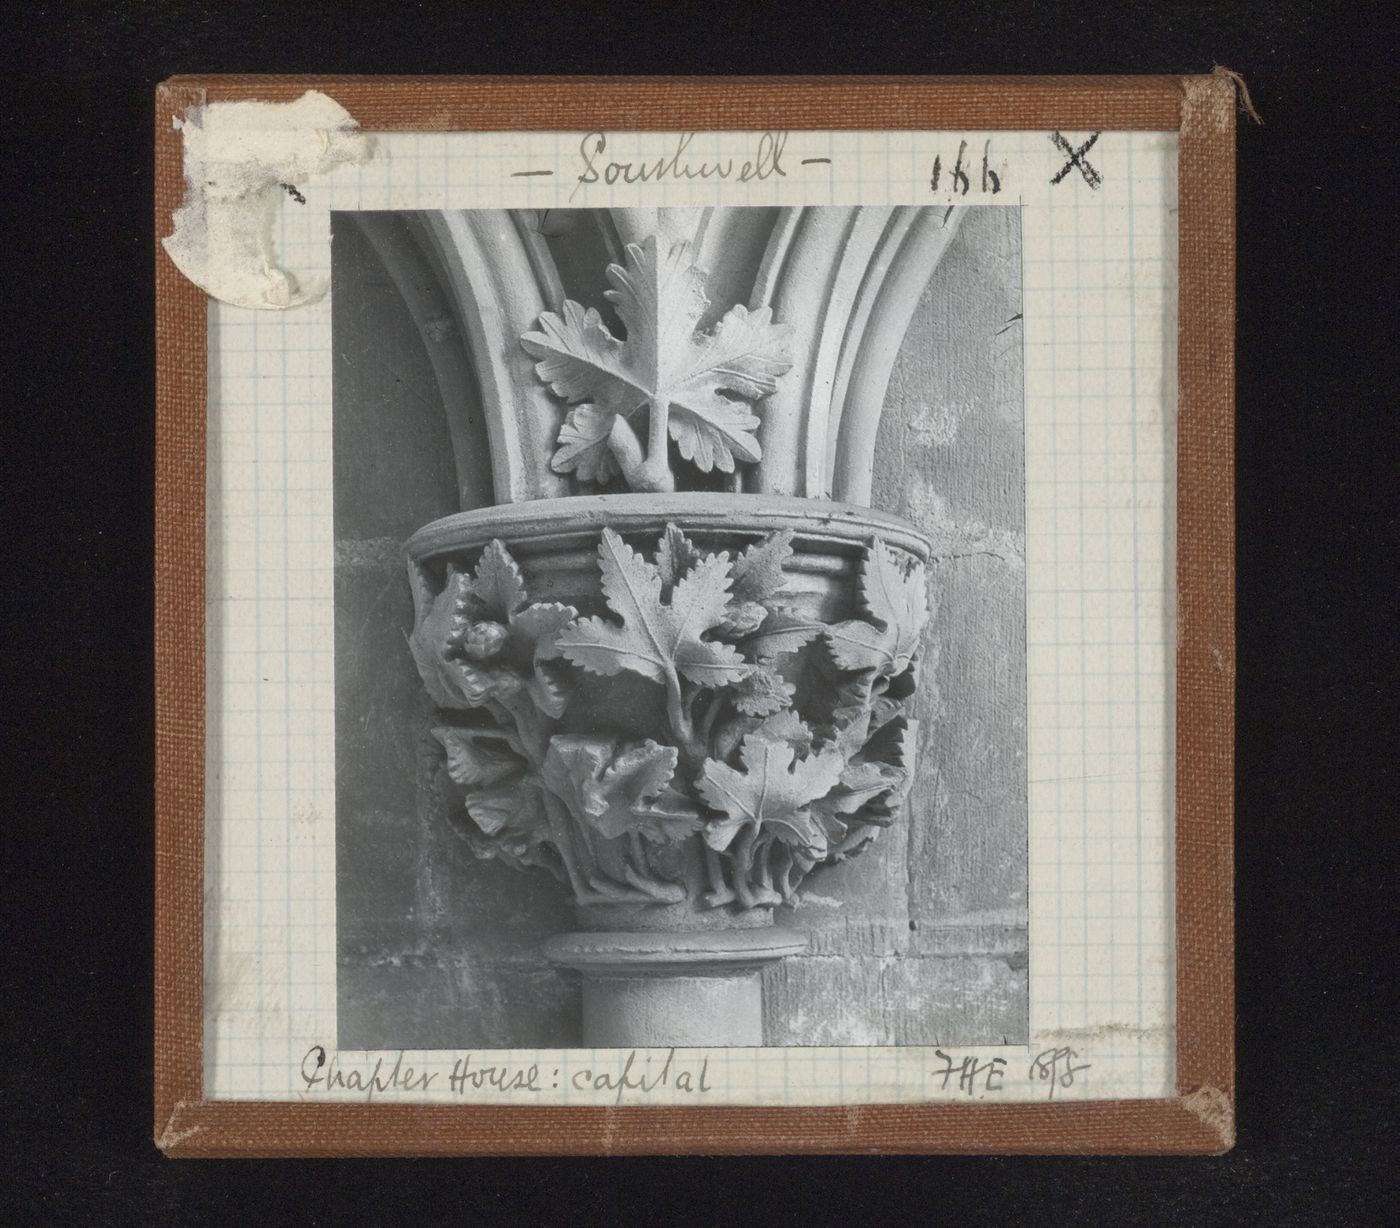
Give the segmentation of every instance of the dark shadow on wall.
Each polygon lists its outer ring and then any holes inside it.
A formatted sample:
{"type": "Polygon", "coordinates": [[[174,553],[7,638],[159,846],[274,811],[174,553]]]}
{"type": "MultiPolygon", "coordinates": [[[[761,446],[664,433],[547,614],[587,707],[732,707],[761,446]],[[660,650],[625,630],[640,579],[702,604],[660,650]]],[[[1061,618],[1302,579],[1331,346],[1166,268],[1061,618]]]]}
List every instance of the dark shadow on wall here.
{"type": "Polygon", "coordinates": [[[432,714],[407,647],[413,612],[402,546],[411,533],[427,522],[460,509],[446,414],[420,334],[386,270],[358,228],[333,215],[333,422],[335,525],[338,1030],[342,1048],[556,1045],[579,1030],[578,988],[537,954],[539,940],[571,926],[571,911],[554,881],[478,860],[445,820],[434,779],[439,749],[428,733],[432,714]]]}
{"type": "MultiPolygon", "coordinates": [[[[904,820],[858,859],[814,875],[800,905],[778,918],[811,934],[810,951],[765,973],[765,1037],[771,1044],[1022,1044],[1027,1038],[1024,499],[1019,209],[971,209],[911,321],[891,381],[876,448],[874,506],[904,515],[934,538],[933,591],[937,604],[924,649],[919,773],[904,820]]],[[[575,974],[554,968],[537,951],[543,937],[574,928],[565,890],[548,876],[476,859],[445,818],[431,711],[406,646],[413,619],[402,545],[422,524],[460,509],[444,405],[418,329],[378,256],[353,223],[332,215],[333,272],[338,958],[339,1046],[346,1048],[442,1048],[577,1045],[581,1014],[575,974]]]]}

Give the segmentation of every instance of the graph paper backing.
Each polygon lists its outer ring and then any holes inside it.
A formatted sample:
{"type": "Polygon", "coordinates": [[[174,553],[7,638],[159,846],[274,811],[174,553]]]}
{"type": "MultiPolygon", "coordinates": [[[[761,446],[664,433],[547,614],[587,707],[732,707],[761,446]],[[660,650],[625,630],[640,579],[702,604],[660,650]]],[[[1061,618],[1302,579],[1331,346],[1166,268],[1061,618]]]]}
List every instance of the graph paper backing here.
{"type": "MultiPolygon", "coordinates": [[[[1163,133],[1103,133],[1093,149],[1104,183],[1093,189],[1076,173],[1052,184],[1066,157],[1045,133],[794,133],[788,149],[832,158],[829,174],[751,184],[646,185],[615,194],[600,189],[574,205],[941,203],[928,189],[932,158],[989,141],[1003,162],[1001,199],[968,196],[968,202],[1022,205],[1025,362],[1030,961],[1031,1045],[1015,1052],[994,1099],[1043,1099],[1047,1090],[1028,1070],[1039,1052],[1070,1045],[1090,1070],[1058,1096],[1102,1099],[1169,1096],[1173,1082],[1172,887],[1176,260],[1176,136],[1163,133]]],[[[306,1094],[299,1072],[308,1047],[335,1037],[336,999],[330,301],[283,312],[246,311],[211,302],[207,575],[207,723],[205,1089],[209,1098],[294,1099],[306,1094]]],[[[289,267],[328,274],[330,209],[559,206],[574,185],[565,178],[510,180],[512,169],[542,160],[563,165],[578,134],[379,135],[370,161],[318,179],[305,207],[283,208],[275,241],[289,267]]],[[[709,1050],[710,1104],[872,1103],[966,1098],[930,1048],[709,1050]]],[[[535,1103],[613,1103],[613,1093],[576,1088],[573,1073],[616,1064],[616,1056],[583,1050],[474,1052],[473,1060],[559,1071],[558,1086],[528,1097],[535,1103]]],[[[441,1074],[421,1100],[508,1100],[490,1087],[450,1091],[446,1074],[462,1053],[405,1054],[415,1068],[441,1074]]],[[[743,155],[751,139],[729,133],[705,138],[707,150],[743,155]]],[[[342,1063],[371,1067],[376,1055],[340,1053],[342,1063]]],[[[957,1053],[1006,1058],[1003,1047],[957,1053]]]]}

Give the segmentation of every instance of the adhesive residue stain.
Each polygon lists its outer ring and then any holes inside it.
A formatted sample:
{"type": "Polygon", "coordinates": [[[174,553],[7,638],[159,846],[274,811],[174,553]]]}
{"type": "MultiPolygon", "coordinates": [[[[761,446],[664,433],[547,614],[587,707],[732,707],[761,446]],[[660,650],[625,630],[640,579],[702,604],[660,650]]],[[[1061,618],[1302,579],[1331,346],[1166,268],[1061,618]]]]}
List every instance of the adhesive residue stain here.
{"type": "Polygon", "coordinates": [[[173,233],[162,240],[165,250],[182,273],[212,297],[235,306],[279,311],[317,301],[326,293],[330,280],[323,274],[308,275],[282,266],[274,241],[280,210],[294,204],[308,181],[343,166],[363,163],[373,155],[373,139],[357,131],[356,121],[342,106],[323,93],[309,90],[294,102],[216,102],[192,108],[174,121],[183,138],[186,199],[172,216],[173,233]]]}

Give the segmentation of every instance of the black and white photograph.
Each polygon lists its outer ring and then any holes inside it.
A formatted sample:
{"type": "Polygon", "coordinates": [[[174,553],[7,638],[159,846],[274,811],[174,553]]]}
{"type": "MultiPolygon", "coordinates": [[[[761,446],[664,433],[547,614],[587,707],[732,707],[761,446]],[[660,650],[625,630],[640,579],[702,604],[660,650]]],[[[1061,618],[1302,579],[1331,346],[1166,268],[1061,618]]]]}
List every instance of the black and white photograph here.
{"type": "Polygon", "coordinates": [[[1020,207],[999,206],[835,206],[332,212],[337,1023],[341,1049],[1020,1045],[1028,1043],[1025,457],[1020,207]]]}

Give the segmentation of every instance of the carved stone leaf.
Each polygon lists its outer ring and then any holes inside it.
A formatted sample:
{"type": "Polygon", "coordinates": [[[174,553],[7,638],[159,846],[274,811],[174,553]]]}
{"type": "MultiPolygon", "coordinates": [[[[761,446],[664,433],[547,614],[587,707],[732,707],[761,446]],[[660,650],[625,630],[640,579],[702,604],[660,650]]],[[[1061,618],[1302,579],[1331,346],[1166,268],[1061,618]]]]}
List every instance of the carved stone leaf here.
{"type": "Polygon", "coordinates": [[[748,715],[764,717],[771,715],[789,707],[795,694],[795,687],[766,665],[754,666],[750,673],[733,685],[734,706],[739,711],[748,715]]]}
{"type": "Polygon", "coordinates": [[[635,380],[632,370],[635,359],[624,344],[612,336],[597,310],[566,299],[561,316],[547,311],[540,316],[539,330],[522,336],[522,346],[536,360],[536,375],[569,404],[590,403],[611,422],[612,413],[628,414],[646,404],[645,392],[635,380]]]}
{"type": "MultiPolygon", "coordinates": [[[[734,396],[752,400],[768,395],[776,389],[778,378],[791,369],[790,348],[791,326],[773,324],[772,307],[766,306],[751,312],[743,305],[736,305],[727,312],[709,336],[693,335],[689,338],[689,372],[678,386],[682,394],[697,388],[722,389],[734,396]]],[[[691,273],[698,275],[703,286],[703,274],[692,268],[691,273]]],[[[685,405],[685,395],[679,395],[677,402],[685,405]]]]}
{"type": "Polygon", "coordinates": [[[549,788],[566,803],[570,812],[612,840],[643,825],[635,810],[667,789],[678,762],[678,750],[649,740],[619,749],[613,739],[575,735],[556,735],[551,741],[544,765],[545,780],[549,788]]]}
{"type": "Polygon", "coordinates": [[[470,587],[469,602],[476,609],[478,617],[505,623],[527,600],[524,582],[518,567],[502,542],[495,538],[484,548],[477,565],[470,587]]]}
{"type": "Polygon", "coordinates": [[[440,635],[439,606],[452,595],[446,589],[409,640],[411,652],[428,693],[440,708],[465,709],[479,707],[492,700],[508,701],[525,688],[525,681],[516,670],[501,666],[482,666],[464,659],[447,655],[449,641],[440,635]]]}
{"type": "Polygon", "coordinates": [[[661,794],[670,784],[678,763],[678,752],[675,747],[664,746],[648,739],[641,743],[621,748],[597,784],[597,795],[600,801],[605,799],[608,807],[594,820],[605,835],[617,836],[637,825],[637,809],[661,794]]]}
{"type": "Polygon", "coordinates": [[[535,603],[513,615],[509,624],[510,635],[515,646],[531,663],[556,658],[559,654],[556,637],[576,619],[577,613],[573,607],[557,603],[535,603]]]}
{"type": "Polygon", "coordinates": [[[739,751],[744,772],[712,759],[706,759],[696,786],[707,804],[727,817],[707,825],[703,837],[714,849],[725,850],[742,828],[769,829],[776,838],[819,856],[825,853],[825,832],[812,816],[811,805],[837,785],[843,766],[842,757],[828,750],[798,758],[792,745],[785,741],[748,736],[739,751]]]}
{"type": "Polygon", "coordinates": [[[705,473],[716,469],[725,473],[734,473],[736,461],[751,462],[761,459],[762,451],[755,433],[760,421],[743,402],[729,399],[717,391],[701,388],[676,390],[673,395],[686,395],[686,401],[674,401],[667,427],[682,457],[705,473]]]}
{"type": "Polygon", "coordinates": [[[586,618],[580,620],[570,632],[560,639],[561,650],[569,661],[589,672],[604,676],[630,671],[656,682],[665,681],[664,658],[641,634],[626,627],[619,627],[603,618],[586,618]]]}
{"type": "Polygon", "coordinates": [[[851,764],[842,772],[838,787],[815,805],[822,811],[843,816],[856,816],[860,821],[884,825],[888,824],[887,807],[867,812],[872,804],[903,787],[906,775],[902,768],[871,761],[851,764]]]}
{"type": "Polygon", "coordinates": [[[896,719],[903,711],[903,705],[898,701],[886,696],[879,696],[872,703],[870,713],[870,730],[878,730],[892,720],[896,719]]]}
{"type": "Polygon", "coordinates": [[[845,839],[849,831],[848,824],[828,806],[823,801],[813,805],[813,815],[822,828],[827,844],[828,856],[832,847],[837,846],[845,839]]]}
{"type": "MultiPolygon", "coordinates": [[[[849,825],[889,826],[911,787],[918,723],[901,712],[864,736],[861,744],[853,747],[839,735],[835,748],[849,758],[837,789],[814,806],[817,812],[843,816],[849,825]]],[[[854,723],[851,728],[869,730],[869,720],[854,723]]]]}
{"type": "Polygon", "coordinates": [[[753,660],[770,661],[787,654],[796,652],[829,630],[826,625],[783,610],[770,610],[757,631],[743,638],[739,646],[746,656],[753,660]]]}
{"type": "Polygon", "coordinates": [[[674,524],[668,524],[659,542],[656,558],[656,565],[662,581],[664,599],[669,600],[674,585],[687,574],[702,556],[694,546],[674,524]]]}
{"type": "Polygon", "coordinates": [[[604,676],[627,670],[661,683],[678,672],[701,686],[716,687],[738,680],[750,667],[732,646],[701,639],[721,621],[729,592],[728,559],[726,555],[708,556],[675,585],[669,604],[662,601],[662,578],[656,566],[643,558],[610,529],[604,529],[599,548],[603,590],[611,610],[623,620],[620,626],[600,617],[581,619],[555,638],[563,656],[584,669],[604,676]]]}
{"type": "Polygon", "coordinates": [[[501,832],[517,810],[517,789],[514,782],[503,787],[485,788],[469,796],[466,803],[468,812],[481,830],[488,836],[495,836],[501,832]]]}
{"type": "Polygon", "coordinates": [[[792,555],[793,530],[784,530],[769,535],[761,541],[749,547],[737,556],[732,567],[733,583],[733,599],[737,602],[761,602],[771,597],[781,589],[784,581],[784,568],[792,555]]]}
{"type": "Polygon", "coordinates": [[[565,877],[559,856],[551,843],[543,792],[537,776],[528,774],[520,778],[476,791],[467,797],[466,808],[472,822],[456,827],[478,858],[498,860],[517,870],[539,865],[561,880],[565,877]]]}
{"type": "Polygon", "coordinates": [[[681,453],[703,470],[733,471],[735,460],[757,461],[762,453],[754,432],[758,422],[745,403],[773,392],[777,377],[790,368],[789,329],[773,325],[768,307],[750,314],[742,305],[732,308],[708,337],[695,331],[708,305],[704,290],[704,274],[691,263],[689,244],[678,243],[661,252],[654,236],[626,248],[625,265],[609,265],[608,276],[613,288],[606,292],[627,327],[626,340],[615,339],[598,313],[566,300],[562,315],[543,313],[538,330],[522,336],[522,345],[536,361],[536,374],[568,403],[591,405],[594,414],[574,421],[551,464],[559,472],[603,471],[595,450],[611,429],[615,414],[630,418],[655,403],[670,407],[669,429],[681,453]]]}
{"type": "Polygon", "coordinates": [[[886,678],[882,695],[894,701],[901,701],[911,698],[917,690],[919,661],[917,657],[912,660],[909,668],[902,672],[886,678]]]}
{"type": "Polygon", "coordinates": [[[919,722],[901,711],[874,730],[862,751],[862,757],[890,763],[905,769],[911,768],[916,758],[916,747],[919,722]]]}
{"type": "Polygon", "coordinates": [[[821,742],[830,745],[848,759],[857,754],[869,736],[869,709],[860,709],[853,714],[848,711],[837,711],[832,724],[821,726],[821,742]]]}
{"type": "Polygon", "coordinates": [[[756,602],[731,602],[726,608],[724,617],[716,632],[726,640],[736,641],[754,634],[763,623],[769,612],[763,604],[756,602]]]}
{"type": "Polygon", "coordinates": [[[460,634],[465,590],[470,583],[469,578],[454,572],[449,575],[442,591],[437,595],[409,638],[409,646],[423,682],[433,701],[440,707],[460,707],[464,705],[457,682],[446,669],[445,653],[460,634]]]}
{"type": "Polygon", "coordinates": [[[794,710],[788,709],[766,719],[749,735],[759,739],[784,741],[791,745],[798,754],[805,755],[811,751],[815,740],[813,731],[794,710]]]}
{"type": "Polygon", "coordinates": [[[544,839],[506,832],[496,837],[483,836],[470,822],[454,827],[458,834],[463,837],[476,857],[483,860],[495,860],[520,872],[533,867],[542,867],[563,884],[568,881],[561,859],[551,843],[544,839]]]}
{"type": "Polygon", "coordinates": [[[471,787],[494,785],[525,770],[526,762],[509,746],[500,731],[463,729],[440,725],[431,731],[444,748],[447,758],[447,770],[452,780],[461,785],[471,787]]]}
{"type": "Polygon", "coordinates": [[[539,781],[532,774],[475,791],[466,797],[466,810],[485,835],[493,837],[509,836],[524,837],[536,843],[547,831],[547,820],[539,781]]]}
{"type": "Polygon", "coordinates": [[[425,630],[446,649],[459,648],[473,620],[472,576],[450,565],[443,590],[434,602],[429,615],[425,620],[425,630]]]}
{"type": "Polygon", "coordinates": [[[511,659],[525,676],[527,693],[538,709],[554,720],[562,716],[570,697],[571,689],[567,678],[546,664],[559,656],[557,636],[576,621],[577,613],[573,607],[557,603],[535,603],[512,615],[508,624],[511,659]]]}
{"type": "Polygon", "coordinates": [[[617,475],[619,469],[609,443],[614,415],[591,404],[575,406],[568,414],[559,434],[559,446],[551,461],[551,468],[560,473],[575,472],[580,480],[604,484],[617,475]]]}
{"type": "Polygon", "coordinates": [[[585,785],[599,777],[613,756],[615,743],[613,738],[576,735],[555,735],[550,741],[543,765],[544,784],[563,801],[571,814],[582,817],[588,808],[585,785]]]}
{"type": "MultiPolygon", "coordinates": [[[[838,675],[827,691],[832,701],[828,713],[828,721],[833,730],[835,739],[853,753],[879,728],[903,712],[903,704],[889,697],[889,688],[897,681],[868,670],[859,673],[838,675]]],[[[906,671],[899,679],[911,678],[913,671],[906,671]]]]}
{"type": "Polygon", "coordinates": [[[427,690],[439,707],[474,708],[496,701],[521,718],[526,699],[547,716],[558,719],[567,705],[569,694],[566,682],[541,663],[557,656],[556,635],[576,619],[574,608],[553,602],[528,605],[528,595],[518,566],[500,540],[493,540],[483,551],[472,577],[453,571],[410,638],[410,648],[427,690]]]}
{"type": "Polygon", "coordinates": [[[560,718],[568,706],[570,690],[566,682],[546,667],[540,665],[529,679],[527,690],[531,700],[540,711],[554,719],[560,718]]]}
{"type": "Polygon", "coordinates": [[[696,684],[707,687],[718,687],[737,681],[750,668],[736,649],[729,645],[705,640],[700,637],[721,625],[728,607],[729,571],[730,564],[727,554],[707,556],[676,584],[669,608],[676,631],[676,665],[680,673],[696,684]]]}
{"type": "Polygon", "coordinates": [[[577,614],[573,607],[557,603],[538,603],[528,606],[511,617],[509,628],[512,658],[527,675],[527,693],[540,710],[556,719],[562,715],[567,705],[570,693],[566,678],[552,671],[547,662],[560,656],[556,637],[575,621],[577,614]]]}
{"type": "Polygon", "coordinates": [[[869,620],[849,620],[825,629],[835,663],[845,670],[873,669],[890,677],[910,669],[928,613],[923,567],[915,564],[906,574],[893,550],[877,537],[861,563],[859,587],[861,602],[869,620]]]}
{"type": "Polygon", "coordinates": [[[833,842],[828,849],[826,859],[829,863],[838,864],[854,857],[863,852],[876,835],[877,828],[869,825],[856,824],[848,829],[848,833],[839,843],[833,842]]]}
{"type": "Polygon", "coordinates": [[[644,801],[633,807],[632,812],[637,821],[636,829],[645,839],[658,844],[677,844],[702,829],[703,821],[697,806],[690,798],[672,786],[668,786],[656,798],[644,801]]]}
{"type": "Polygon", "coordinates": [[[866,803],[896,787],[903,781],[903,770],[890,765],[873,762],[849,764],[841,776],[838,790],[834,791],[841,799],[837,808],[840,813],[853,813],[866,803]]]}
{"type": "Polygon", "coordinates": [[[627,346],[636,370],[648,377],[652,387],[660,387],[675,378],[693,341],[693,332],[709,303],[704,288],[705,275],[691,263],[689,243],[675,242],[663,249],[654,234],[641,243],[626,245],[624,265],[610,264],[606,274],[612,288],[605,292],[627,329],[627,346]]]}
{"type": "Polygon", "coordinates": [[[691,373],[671,391],[670,431],[682,455],[704,471],[716,468],[731,473],[735,458],[749,462],[761,458],[761,448],[753,433],[759,423],[743,402],[755,400],[774,392],[778,377],[790,369],[789,346],[790,328],[773,326],[770,306],[751,313],[742,305],[736,305],[722,318],[710,338],[691,340],[691,373]]]}

